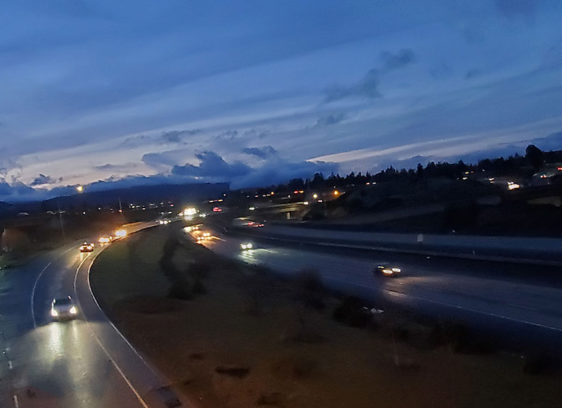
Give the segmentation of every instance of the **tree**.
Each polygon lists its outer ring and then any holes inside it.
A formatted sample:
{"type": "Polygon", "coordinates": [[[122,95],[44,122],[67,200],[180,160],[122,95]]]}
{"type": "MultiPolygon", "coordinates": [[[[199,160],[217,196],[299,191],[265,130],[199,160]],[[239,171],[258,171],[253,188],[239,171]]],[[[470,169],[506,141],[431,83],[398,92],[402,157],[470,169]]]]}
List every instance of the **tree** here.
{"type": "Polygon", "coordinates": [[[421,163],[418,163],[417,167],[416,172],[417,177],[421,179],[424,175],[424,169],[421,163]]]}
{"type": "Polygon", "coordinates": [[[539,170],[544,164],[544,155],[542,151],[537,147],[534,145],[529,145],[526,149],[526,158],[527,160],[535,170],[539,170]]]}

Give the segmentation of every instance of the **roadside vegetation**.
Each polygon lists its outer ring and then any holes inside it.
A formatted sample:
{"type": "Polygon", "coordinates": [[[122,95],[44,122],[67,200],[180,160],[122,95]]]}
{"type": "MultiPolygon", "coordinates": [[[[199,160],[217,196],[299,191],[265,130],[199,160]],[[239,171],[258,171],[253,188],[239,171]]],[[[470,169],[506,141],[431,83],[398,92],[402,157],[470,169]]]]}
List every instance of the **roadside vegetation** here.
{"type": "Polygon", "coordinates": [[[293,279],[279,279],[266,270],[223,258],[188,240],[181,229],[170,226],[142,232],[114,244],[103,253],[94,264],[91,277],[94,292],[106,311],[124,333],[170,380],[177,389],[189,396],[201,407],[359,407],[387,406],[398,407],[498,407],[557,407],[562,396],[560,386],[562,375],[553,363],[539,354],[518,354],[501,351],[497,345],[481,342],[463,327],[442,322],[427,322],[398,310],[386,309],[382,312],[357,299],[328,292],[314,270],[299,271],[293,279]]]}

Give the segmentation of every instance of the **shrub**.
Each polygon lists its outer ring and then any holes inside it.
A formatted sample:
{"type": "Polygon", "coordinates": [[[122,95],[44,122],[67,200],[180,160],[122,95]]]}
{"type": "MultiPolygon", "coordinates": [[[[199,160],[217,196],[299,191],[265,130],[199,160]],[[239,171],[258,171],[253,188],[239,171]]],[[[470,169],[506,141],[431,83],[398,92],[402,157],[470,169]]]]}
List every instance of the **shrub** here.
{"type": "Polygon", "coordinates": [[[357,297],[349,296],[344,298],[341,304],[334,309],[332,317],[337,321],[343,324],[355,327],[365,327],[371,320],[371,313],[364,307],[362,302],[357,297]]]}

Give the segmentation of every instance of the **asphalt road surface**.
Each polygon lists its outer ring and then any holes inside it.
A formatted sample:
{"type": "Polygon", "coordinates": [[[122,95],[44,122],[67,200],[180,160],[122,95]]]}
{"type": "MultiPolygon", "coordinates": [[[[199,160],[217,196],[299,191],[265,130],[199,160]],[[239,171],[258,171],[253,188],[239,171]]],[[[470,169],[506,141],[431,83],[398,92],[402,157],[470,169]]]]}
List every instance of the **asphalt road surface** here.
{"type": "MultiPolygon", "coordinates": [[[[391,302],[434,316],[462,321],[479,328],[492,329],[506,336],[511,342],[536,342],[558,349],[562,341],[562,286],[536,277],[527,280],[519,274],[514,277],[498,274],[498,270],[509,267],[493,262],[469,262],[461,260],[449,260],[445,263],[420,256],[402,256],[398,254],[373,253],[366,256],[344,255],[340,251],[333,253],[329,248],[321,251],[282,246],[270,242],[254,241],[254,249],[242,251],[239,244],[249,239],[215,233],[215,237],[203,244],[217,253],[238,259],[248,263],[267,266],[282,274],[294,274],[304,269],[313,269],[319,273],[326,284],[332,288],[367,299],[371,299],[376,306],[383,308],[391,302]],[[403,269],[403,275],[397,278],[375,278],[372,271],[376,264],[391,260],[403,269]]],[[[518,272],[526,272],[522,266],[518,272]]]]}
{"type": "Polygon", "coordinates": [[[0,286],[0,346],[2,350],[0,365],[0,407],[38,407],[43,408],[56,407],[89,408],[162,406],[156,391],[162,384],[162,378],[134,350],[107,319],[93,298],[88,281],[89,268],[99,250],[88,254],[79,253],[77,243],[39,256],[24,266],[1,271],[0,286]],[[71,295],[78,304],[79,315],[76,320],[64,322],[53,322],[49,315],[50,304],[53,298],[71,295]]]}

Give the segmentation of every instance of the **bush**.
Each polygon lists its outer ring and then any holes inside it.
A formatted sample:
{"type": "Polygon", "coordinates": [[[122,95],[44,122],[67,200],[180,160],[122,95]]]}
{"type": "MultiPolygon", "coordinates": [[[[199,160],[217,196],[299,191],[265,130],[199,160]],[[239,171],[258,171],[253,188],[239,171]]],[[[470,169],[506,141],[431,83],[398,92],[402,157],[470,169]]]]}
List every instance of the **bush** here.
{"type": "Polygon", "coordinates": [[[181,300],[190,300],[193,298],[193,294],[186,282],[175,282],[171,287],[168,294],[168,297],[181,300]]]}
{"type": "Polygon", "coordinates": [[[297,285],[299,289],[298,299],[303,302],[305,306],[313,309],[320,310],[325,309],[324,295],[325,297],[325,289],[318,272],[312,269],[306,269],[299,272],[297,279],[297,285]]]}
{"type": "Polygon", "coordinates": [[[532,352],[523,356],[524,361],[523,364],[523,373],[533,375],[544,374],[548,372],[553,368],[551,360],[543,353],[539,352],[532,352]]]}
{"type": "Polygon", "coordinates": [[[197,279],[193,284],[192,289],[192,293],[200,295],[208,293],[207,292],[207,290],[200,279],[197,279]]]}
{"type": "Polygon", "coordinates": [[[337,321],[343,324],[353,327],[365,327],[371,320],[371,315],[369,310],[365,309],[362,302],[356,297],[349,296],[343,299],[342,303],[334,309],[332,317],[337,321]]]}

